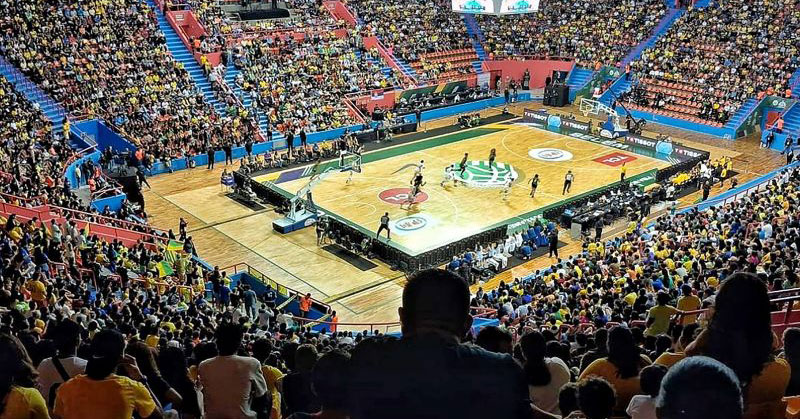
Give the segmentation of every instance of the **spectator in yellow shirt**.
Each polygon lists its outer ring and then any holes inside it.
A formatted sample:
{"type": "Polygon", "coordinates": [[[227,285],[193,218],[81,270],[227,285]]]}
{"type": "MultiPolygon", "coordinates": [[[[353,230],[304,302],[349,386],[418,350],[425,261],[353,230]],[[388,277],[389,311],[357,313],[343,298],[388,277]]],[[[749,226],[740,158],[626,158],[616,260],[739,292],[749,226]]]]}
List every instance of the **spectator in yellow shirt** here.
{"type": "Polygon", "coordinates": [[[651,360],[647,356],[640,354],[640,350],[635,343],[630,329],[622,326],[615,326],[609,331],[608,344],[608,356],[594,361],[580,375],[581,380],[594,376],[602,378],[612,384],[617,393],[617,401],[615,410],[619,413],[623,414],[633,396],[642,393],[640,385],[639,374],[640,370],[646,366],[651,364],[651,360]]]}
{"type": "Polygon", "coordinates": [[[661,290],[657,295],[657,305],[651,308],[648,313],[646,335],[651,336],[657,336],[661,334],[666,334],[669,328],[671,316],[679,312],[675,307],[668,305],[670,298],[669,294],[661,290]]]}
{"type": "MultiPolygon", "coordinates": [[[[700,309],[702,302],[697,296],[692,293],[691,285],[685,284],[681,288],[682,295],[678,300],[677,305],[677,309],[681,311],[692,311],[700,309]]],[[[684,326],[695,323],[697,319],[697,314],[693,315],[686,315],[681,318],[680,324],[684,326]]]]}
{"type": "Polygon", "coordinates": [[[105,329],[96,334],[91,343],[91,356],[86,367],[86,372],[71,379],[59,387],[54,408],[54,417],[64,419],[81,419],[85,418],[102,419],[127,419],[132,417],[135,411],[143,419],[160,419],[162,415],[145,384],[146,379],[139,369],[134,358],[129,356],[123,357],[126,344],[123,336],[114,329],[105,329]],[[123,367],[128,377],[120,376],[115,373],[118,367],[123,367]]]}
{"type": "Polygon", "coordinates": [[[45,400],[36,388],[36,380],[38,375],[25,349],[18,339],[6,334],[0,334],[0,402],[0,419],[48,419],[49,417],[45,400]]]}
{"type": "Polygon", "coordinates": [[[27,287],[31,294],[31,299],[40,307],[47,307],[46,299],[47,301],[47,295],[46,286],[40,279],[34,279],[28,282],[27,287]]]}
{"type": "Polygon", "coordinates": [[[272,403],[270,411],[270,419],[281,419],[281,405],[282,381],[285,375],[280,369],[266,363],[274,348],[270,340],[264,339],[260,339],[253,343],[253,356],[262,363],[262,374],[267,384],[267,388],[271,395],[272,403]]]}

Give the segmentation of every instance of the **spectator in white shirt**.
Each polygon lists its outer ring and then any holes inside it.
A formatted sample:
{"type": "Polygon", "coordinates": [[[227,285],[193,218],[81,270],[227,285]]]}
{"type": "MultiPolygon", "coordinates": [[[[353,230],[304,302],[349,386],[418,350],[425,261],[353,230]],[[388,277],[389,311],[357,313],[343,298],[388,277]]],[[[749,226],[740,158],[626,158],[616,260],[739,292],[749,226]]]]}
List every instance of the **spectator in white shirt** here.
{"type": "Polygon", "coordinates": [[[514,237],[510,235],[506,239],[504,245],[504,255],[507,257],[511,257],[514,253],[516,247],[516,243],[514,237]]]}
{"type": "Polygon", "coordinates": [[[57,388],[68,379],[85,372],[87,361],[76,356],[78,346],[80,345],[82,328],[76,322],[66,319],[57,325],[53,334],[54,341],[57,351],[57,357],[44,359],[38,366],[38,389],[48,405],[48,409],[52,410],[57,388]]]}
{"type": "Polygon", "coordinates": [[[564,361],[559,358],[545,358],[546,343],[544,336],[538,331],[534,331],[522,337],[520,343],[523,354],[525,358],[524,371],[527,379],[531,400],[536,407],[549,413],[560,415],[559,404],[559,393],[562,386],[570,382],[570,372],[564,361]]]}
{"type": "Polygon", "coordinates": [[[490,256],[497,261],[500,265],[500,269],[506,268],[508,261],[508,259],[502,252],[503,249],[499,247],[496,243],[492,243],[492,248],[490,252],[490,256]]]}
{"type": "Polygon", "coordinates": [[[198,368],[198,378],[202,388],[205,410],[205,418],[210,419],[253,419],[268,414],[271,403],[271,396],[267,389],[267,385],[262,373],[259,361],[251,357],[235,355],[240,348],[243,337],[243,331],[239,325],[231,323],[226,323],[218,326],[215,335],[219,356],[203,361],[198,368]]]}
{"type": "Polygon", "coordinates": [[[633,419],[657,419],[656,412],[655,401],[659,393],[662,381],[667,372],[667,367],[657,364],[653,364],[642,369],[639,376],[641,388],[645,394],[635,395],[631,400],[625,412],[633,419]]]}

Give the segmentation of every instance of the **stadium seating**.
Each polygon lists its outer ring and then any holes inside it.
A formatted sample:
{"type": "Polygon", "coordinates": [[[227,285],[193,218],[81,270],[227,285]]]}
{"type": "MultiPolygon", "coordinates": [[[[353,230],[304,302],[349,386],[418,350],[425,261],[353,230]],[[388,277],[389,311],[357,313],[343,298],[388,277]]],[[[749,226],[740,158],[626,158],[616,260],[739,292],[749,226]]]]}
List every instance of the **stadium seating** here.
{"type": "Polygon", "coordinates": [[[230,130],[238,116],[236,103],[228,101],[228,115],[219,115],[203,100],[187,72],[172,59],[164,44],[164,37],[156,25],[154,11],[142,2],[130,0],[110,3],[102,9],[104,13],[91,17],[89,8],[71,8],[68,2],[54,2],[35,1],[2,9],[3,54],[24,73],[74,114],[88,119],[101,117],[159,160],[166,156],[178,157],[203,151],[209,143],[202,143],[196,134],[211,126],[231,131],[234,137],[242,138],[241,130],[230,130]]]}
{"type": "Polygon", "coordinates": [[[535,14],[500,16],[477,16],[479,24],[486,41],[484,47],[488,53],[495,57],[515,56],[558,57],[574,58],[579,65],[594,68],[595,63],[616,66],[634,46],[648,37],[666,11],[665,2],[658,0],[638,0],[631,2],[608,0],[590,2],[586,1],[551,0],[543,4],[541,10],[535,14]]]}
{"type": "MultiPolygon", "coordinates": [[[[330,306],[282,286],[245,264],[221,269],[205,265],[186,232],[163,231],[147,223],[147,213],[125,201],[119,211],[96,210],[89,204],[102,190],[116,188],[98,165],[70,146],[69,130],[55,136],[51,119],[0,76],[0,398],[0,417],[20,408],[38,419],[53,413],[72,419],[65,407],[71,387],[96,376],[98,361],[113,367],[98,382],[121,380],[136,391],[138,417],[159,406],[173,417],[199,417],[220,399],[241,401],[268,391],[270,418],[329,409],[338,401],[334,417],[357,416],[361,393],[385,391],[383,386],[355,386],[352,377],[392,370],[415,390],[380,394],[382,403],[436,396],[435,409],[480,404],[502,409],[500,383],[522,384],[520,405],[567,415],[554,385],[546,408],[541,395],[541,365],[564,364],[565,382],[578,381],[574,408],[585,410],[610,398],[587,394],[596,385],[589,376],[599,375],[612,384],[609,411],[621,417],[631,396],[645,396],[643,365],[702,353],[716,360],[740,385],[733,404],[744,403],[745,418],[781,417],[786,409],[782,396],[800,395],[797,359],[795,302],[800,298],[800,170],[796,164],[768,180],[762,187],[680,213],[664,214],[648,225],[635,217],[620,236],[604,241],[587,240],[582,250],[535,272],[516,269],[512,281],[467,297],[466,284],[456,281],[464,292],[457,317],[424,324],[428,329],[401,340],[401,355],[430,370],[457,365],[470,356],[491,362],[435,376],[427,370],[410,372],[386,360],[398,343],[376,330],[344,330],[330,306]],[[197,398],[214,383],[204,382],[204,360],[242,360],[250,369],[247,390],[233,396],[197,398]],[[766,302],[746,293],[730,311],[752,314],[723,330],[736,344],[706,340],[725,326],[707,327],[727,310],[723,302],[713,316],[706,309],[732,296],[723,292],[729,281],[751,282],[771,293],[766,302]],[[467,309],[475,318],[490,316],[498,328],[472,329],[465,339],[475,343],[463,348],[449,322],[465,323],[467,309]],[[417,385],[428,379],[436,383],[452,380],[484,387],[449,398],[417,385]],[[64,377],[49,369],[54,357],[70,363],[69,375],[88,372],[53,390],[45,380],[64,377]],[[603,374],[598,361],[615,370],[621,346],[636,375],[603,374]],[[218,350],[230,345],[215,332],[236,327],[243,342],[217,359],[218,350]],[[753,368],[749,344],[760,343],[765,362],[753,368]],[[373,368],[351,368],[346,356],[374,362],[373,368]],[[121,341],[102,345],[108,330],[118,330],[121,341]],[[777,341],[762,327],[769,315],[773,331],[787,338],[777,341]],[[608,346],[598,330],[611,330],[608,346]],[[66,180],[79,173],[77,190],[66,180]]],[[[449,80],[472,74],[478,57],[460,17],[449,12],[449,1],[350,0],[347,4],[365,26],[345,29],[317,0],[289,0],[294,18],[276,23],[243,23],[229,19],[212,0],[168,0],[163,9],[191,8],[211,35],[198,46],[202,52],[220,51],[234,39],[229,66],[237,71],[233,91],[223,86],[228,66],[206,69],[225,112],[210,107],[186,70],[168,53],[154,10],[139,0],[83,2],[30,0],[4,3],[0,11],[0,53],[77,118],[101,118],[141,149],[139,164],[144,171],[156,161],[197,154],[254,139],[253,120],[265,116],[276,131],[321,131],[352,125],[360,120],[343,101],[347,95],[402,84],[404,75],[390,67],[378,50],[364,46],[364,38],[374,34],[425,81],[449,80]],[[303,33],[302,40],[285,34],[295,30],[303,33]]],[[[745,100],[763,92],[784,94],[791,72],[798,67],[797,28],[800,16],[794,0],[730,0],[690,11],[634,65],[634,87],[618,99],[628,107],[721,128],[745,100]]],[[[527,55],[573,57],[581,64],[616,64],[651,32],[667,8],[661,0],[548,1],[538,16],[477,17],[492,57],[527,55]]],[[[335,156],[341,139],[310,146],[302,161],[335,156]]],[[[104,399],[120,385],[77,398],[91,410],[110,408],[104,399]]],[[[447,310],[449,294],[427,295],[426,316],[447,310]]],[[[277,166],[279,151],[251,161],[254,171],[277,166]]],[[[536,225],[527,240],[546,246],[549,226],[536,225]]],[[[492,250],[453,261],[457,267],[485,260],[492,250]]],[[[488,93],[472,87],[459,93],[474,99],[488,93]]],[[[797,399],[788,399],[788,414],[798,416],[797,399]]],[[[405,306],[404,333],[415,326],[405,306]]],[[[112,404],[112,417],[131,416],[112,404]]],[[[681,182],[694,182],[692,173],[681,173],[681,182]]],[[[654,386],[664,398],[668,386],[654,386]]]]}
{"type": "Polygon", "coordinates": [[[287,19],[277,19],[244,21],[232,18],[219,7],[233,1],[221,2],[205,0],[164,0],[167,11],[188,8],[193,12],[212,37],[230,38],[249,37],[260,32],[265,34],[279,30],[293,30],[302,31],[308,28],[321,29],[334,29],[344,27],[344,23],[338,20],[317,1],[301,0],[292,0],[286,1],[286,7],[292,11],[291,18],[287,19]]]}
{"type": "Polygon", "coordinates": [[[244,41],[234,57],[234,63],[241,72],[235,81],[257,106],[260,112],[265,112],[269,117],[273,126],[283,133],[291,127],[299,130],[302,126],[308,132],[322,131],[354,124],[357,120],[343,102],[344,95],[376,88],[390,87],[398,82],[393,73],[391,80],[383,71],[379,53],[365,49],[358,35],[351,33],[341,39],[331,32],[316,34],[298,42],[292,38],[244,41]]]}
{"type": "Polygon", "coordinates": [[[639,77],[639,90],[646,92],[637,99],[629,96],[631,102],[646,109],[665,110],[667,105],[678,107],[666,110],[681,118],[701,121],[717,126],[726,122],[746,100],[760,93],[782,95],[789,88],[788,81],[793,71],[798,68],[797,45],[793,35],[800,13],[796,7],[784,6],[782,2],[737,0],[730,2],[716,2],[707,8],[692,9],[674,23],[668,32],[651,48],[645,51],[639,60],[632,64],[634,71],[639,77]],[[747,33],[746,27],[771,28],[769,33],[747,33]],[[677,102],[689,99],[691,104],[677,102]]]}
{"type": "Polygon", "coordinates": [[[460,16],[449,11],[450,3],[436,0],[393,1],[356,0],[348,2],[348,6],[366,27],[368,32],[377,36],[396,57],[409,64],[416,69],[422,69],[422,79],[449,79],[461,74],[474,73],[474,69],[468,63],[466,56],[476,57],[466,27],[460,16]],[[427,60],[431,54],[437,54],[436,59],[440,61],[434,63],[427,60]]]}

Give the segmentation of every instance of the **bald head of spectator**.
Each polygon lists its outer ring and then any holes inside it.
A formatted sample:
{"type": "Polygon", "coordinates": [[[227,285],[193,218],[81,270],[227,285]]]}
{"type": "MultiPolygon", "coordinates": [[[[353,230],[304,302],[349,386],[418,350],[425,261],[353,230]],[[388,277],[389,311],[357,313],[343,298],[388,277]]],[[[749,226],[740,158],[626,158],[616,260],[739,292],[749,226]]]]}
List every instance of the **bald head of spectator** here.
{"type": "Polygon", "coordinates": [[[445,270],[435,269],[430,269],[416,273],[410,278],[403,291],[402,302],[403,306],[398,309],[402,327],[403,336],[412,336],[416,334],[431,332],[451,335],[459,339],[465,336],[472,323],[472,318],[469,313],[469,305],[470,297],[468,285],[462,278],[445,270]]]}

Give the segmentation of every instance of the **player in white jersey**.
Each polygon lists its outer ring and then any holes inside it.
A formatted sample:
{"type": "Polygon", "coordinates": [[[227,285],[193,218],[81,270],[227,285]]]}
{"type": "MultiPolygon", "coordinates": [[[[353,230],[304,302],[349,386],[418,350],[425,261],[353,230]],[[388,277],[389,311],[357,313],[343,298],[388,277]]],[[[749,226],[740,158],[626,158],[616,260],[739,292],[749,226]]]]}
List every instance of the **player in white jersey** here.
{"type": "Polygon", "coordinates": [[[503,188],[501,191],[501,196],[504,201],[507,201],[509,197],[511,190],[511,186],[514,180],[512,176],[508,176],[505,181],[503,188]]]}
{"type": "Polygon", "coordinates": [[[454,187],[457,187],[458,180],[457,177],[457,173],[454,169],[452,165],[445,168],[444,176],[442,182],[440,183],[441,187],[444,187],[446,183],[452,181],[454,187]]]}

